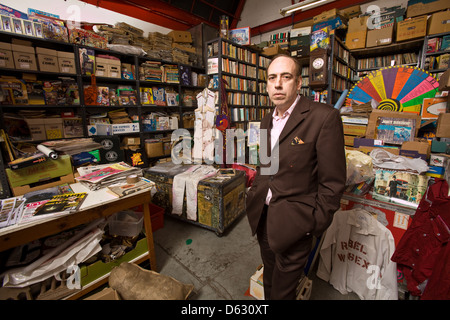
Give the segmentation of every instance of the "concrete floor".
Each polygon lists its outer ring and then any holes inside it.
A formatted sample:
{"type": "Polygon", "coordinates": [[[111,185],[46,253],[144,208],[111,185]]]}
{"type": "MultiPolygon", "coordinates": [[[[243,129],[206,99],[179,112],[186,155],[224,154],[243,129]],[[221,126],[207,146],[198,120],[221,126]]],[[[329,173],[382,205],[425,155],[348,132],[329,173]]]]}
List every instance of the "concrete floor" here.
{"type": "MultiPolygon", "coordinates": [[[[158,272],[172,277],[184,283],[194,284],[195,288],[189,299],[194,300],[256,300],[255,298],[246,294],[250,283],[250,278],[261,263],[259,248],[256,237],[252,237],[249,225],[245,214],[236,220],[220,238],[214,232],[193,224],[165,215],[164,227],[154,232],[154,239],[158,272]]],[[[311,268],[308,276],[313,282],[310,300],[359,300],[355,294],[342,295],[329,284],[314,275],[317,264],[311,268]]]]}

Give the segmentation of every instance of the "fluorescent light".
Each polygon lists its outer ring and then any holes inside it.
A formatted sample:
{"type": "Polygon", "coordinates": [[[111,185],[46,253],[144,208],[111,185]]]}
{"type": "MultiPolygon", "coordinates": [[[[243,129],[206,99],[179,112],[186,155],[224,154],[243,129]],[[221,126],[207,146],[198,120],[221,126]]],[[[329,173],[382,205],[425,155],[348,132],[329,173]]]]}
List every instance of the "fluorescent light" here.
{"type": "Polygon", "coordinates": [[[293,12],[300,10],[307,10],[328,3],[335,1],[336,0],[306,0],[296,4],[280,9],[280,14],[284,16],[293,12]]]}

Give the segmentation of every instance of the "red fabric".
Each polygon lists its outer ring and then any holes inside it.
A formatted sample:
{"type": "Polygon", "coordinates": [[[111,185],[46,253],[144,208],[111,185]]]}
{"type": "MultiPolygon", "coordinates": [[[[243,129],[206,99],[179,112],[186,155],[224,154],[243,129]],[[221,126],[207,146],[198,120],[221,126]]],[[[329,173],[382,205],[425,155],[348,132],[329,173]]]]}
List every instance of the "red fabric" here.
{"type": "Polygon", "coordinates": [[[443,179],[436,179],[435,183],[429,187],[426,194],[421,201],[412,220],[412,223],[401,239],[391,259],[396,262],[399,269],[404,273],[407,283],[408,290],[415,296],[421,296],[423,289],[418,286],[428,280],[427,291],[435,291],[439,288],[439,292],[448,292],[450,283],[448,278],[450,274],[450,267],[449,254],[444,255],[443,253],[450,239],[450,234],[448,226],[450,225],[450,198],[448,195],[449,188],[447,182],[443,179]],[[434,272],[441,272],[443,269],[447,270],[446,277],[446,281],[434,281],[430,284],[437,286],[429,288],[431,276],[435,276],[434,272]]]}
{"type": "Polygon", "coordinates": [[[236,164],[232,164],[232,168],[235,168],[233,169],[244,171],[246,175],[246,187],[250,187],[252,184],[255,178],[257,172],[256,169],[244,165],[236,164]]]}

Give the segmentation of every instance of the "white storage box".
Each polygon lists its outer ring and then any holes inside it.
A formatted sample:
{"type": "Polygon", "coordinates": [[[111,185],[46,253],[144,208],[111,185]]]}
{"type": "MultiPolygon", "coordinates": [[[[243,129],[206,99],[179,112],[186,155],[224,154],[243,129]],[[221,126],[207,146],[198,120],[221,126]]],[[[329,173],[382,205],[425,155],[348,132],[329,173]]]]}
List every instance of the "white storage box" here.
{"type": "Polygon", "coordinates": [[[109,226],[109,231],[110,235],[124,236],[129,237],[133,237],[139,235],[142,229],[143,225],[143,213],[139,212],[129,211],[120,211],[115,214],[110,218],[108,222],[109,226]]]}

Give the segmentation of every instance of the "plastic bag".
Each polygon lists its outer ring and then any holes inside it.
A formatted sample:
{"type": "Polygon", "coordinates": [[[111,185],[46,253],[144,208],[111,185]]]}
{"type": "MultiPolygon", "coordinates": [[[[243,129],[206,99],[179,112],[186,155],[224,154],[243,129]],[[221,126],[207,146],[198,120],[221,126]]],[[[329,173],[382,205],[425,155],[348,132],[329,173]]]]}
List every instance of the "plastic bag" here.
{"type": "Polygon", "coordinates": [[[359,151],[353,150],[345,150],[346,154],[347,174],[347,178],[346,185],[348,186],[365,182],[372,181],[374,177],[373,166],[371,157],[359,151]]]}

